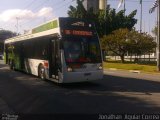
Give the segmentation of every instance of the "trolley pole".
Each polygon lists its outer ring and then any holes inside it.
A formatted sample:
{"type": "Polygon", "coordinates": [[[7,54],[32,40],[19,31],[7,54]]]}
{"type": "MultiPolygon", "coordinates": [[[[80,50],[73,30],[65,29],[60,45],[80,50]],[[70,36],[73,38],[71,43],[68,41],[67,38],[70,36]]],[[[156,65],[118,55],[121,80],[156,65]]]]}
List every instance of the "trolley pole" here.
{"type": "Polygon", "coordinates": [[[158,30],[157,43],[157,71],[160,71],[160,0],[158,0],[158,9],[157,13],[158,21],[158,30]]]}

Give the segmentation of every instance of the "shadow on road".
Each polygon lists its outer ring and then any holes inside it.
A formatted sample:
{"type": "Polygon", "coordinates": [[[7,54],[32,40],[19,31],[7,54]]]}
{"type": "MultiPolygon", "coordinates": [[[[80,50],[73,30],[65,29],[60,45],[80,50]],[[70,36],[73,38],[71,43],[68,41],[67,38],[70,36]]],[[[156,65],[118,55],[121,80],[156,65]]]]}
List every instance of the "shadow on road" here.
{"type": "Polygon", "coordinates": [[[102,80],[90,82],[78,83],[64,84],[61,86],[66,88],[73,89],[83,89],[90,90],[105,91],[109,91],[126,92],[136,92],[153,93],[160,93],[160,81],[155,81],[147,80],[132,78],[121,77],[108,75],[104,75],[104,79],[102,80]]]}
{"type": "Polygon", "coordinates": [[[118,77],[109,75],[105,75],[107,76],[104,76],[105,82],[107,86],[108,89],[112,89],[112,91],[127,92],[137,92],[152,93],[160,93],[160,81],[145,80],[143,79],[128,78],[124,77],[118,77]]]}
{"type": "MultiPolygon", "coordinates": [[[[52,82],[43,81],[33,76],[24,74],[20,72],[17,72],[6,69],[0,69],[0,99],[3,99],[10,108],[15,112],[22,113],[42,114],[63,113],[81,113],[86,114],[115,113],[159,113],[160,109],[160,102],[156,103],[150,99],[149,101],[149,97],[152,98],[152,94],[156,94],[160,93],[160,82],[131,78],[120,77],[108,75],[105,75],[103,80],[79,83],[75,83],[58,85],[52,82]],[[131,96],[132,92],[136,92],[140,96],[145,96],[143,97],[131,96]],[[123,93],[128,92],[128,95],[123,93]]],[[[1,108],[0,111],[6,112],[1,108]]],[[[158,97],[154,99],[159,99],[158,97]]]]}
{"type": "MultiPolygon", "coordinates": [[[[75,93],[79,93],[88,96],[97,97],[92,99],[103,99],[102,101],[104,105],[108,107],[107,112],[124,113],[124,112],[129,113],[159,113],[160,109],[160,102],[156,103],[149,98],[153,97],[152,94],[160,93],[160,81],[153,81],[138,79],[132,78],[120,77],[108,75],[104,75],[104,79],[103,80],[90,82],[79,83],[65,84],[61,86],[61,87],[69,89],[75,93]],[[127,93],[126,95],[124,94],[127,93]],[[141,97],[136,97],[139,96],[141,97]],[[106,101],[105,103],[103,102],[106,101]]],[[[160,96],[154,96],[154,97],[157,97],[152,99],[160,99],[160,96]]],[[[159,100],[154,100],[157,101],[159,100]]]]}

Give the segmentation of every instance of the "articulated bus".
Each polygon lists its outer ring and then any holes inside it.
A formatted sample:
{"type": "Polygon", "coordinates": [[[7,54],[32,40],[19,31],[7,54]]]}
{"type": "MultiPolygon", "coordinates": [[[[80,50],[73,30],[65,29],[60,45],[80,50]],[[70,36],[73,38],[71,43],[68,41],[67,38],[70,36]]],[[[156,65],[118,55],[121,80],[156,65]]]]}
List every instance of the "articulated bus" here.
{"type": "Polygon", "coordinates": [[[47,79],[59,83],[66,83],[86,81],[99,80],[103,78],[102,56],[100,44],[99,39],[97,33],[95,29],[94,23],[87,20],[71,18],[66,18],[60,17],[38,26],[32,29],[30,33],[18,36],[5,40],[5,44],[4,46],[5,52],[4,54],[5,58],[5,62],[9,65],[11,69],[16,70],[23,71],[32,74],[41,78],[42,79],[47,79]]]}

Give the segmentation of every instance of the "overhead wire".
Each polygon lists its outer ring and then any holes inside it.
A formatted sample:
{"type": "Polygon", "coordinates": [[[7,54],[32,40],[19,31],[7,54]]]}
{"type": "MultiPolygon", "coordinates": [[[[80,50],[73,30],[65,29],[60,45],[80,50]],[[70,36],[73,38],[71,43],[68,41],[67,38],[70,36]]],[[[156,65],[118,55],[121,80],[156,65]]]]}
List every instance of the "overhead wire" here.
{"type": "MultiPolygon", "coordinates": [[[[126,0],[126,2],[135,2],[140,3],[140,0],[126,0]]],[[[146,3],[147,2],[153,2],[153,0],[144,0],[146,1],[142,0],[142,2],[146,3]]],[[[107,1],[114,2],[119,2],[119,0],[109,0],[107,1]]]]}
{"type": "MultiPolygon", "coordinates": [[[[53,12],[58,11],[62,8],[75,1],[76,0],[72,0],[64,4],[58,4],[61,5],[55,8],[53,8],[57,10],[53,10],[55,11],[53,12]]],[[[27,22],[22,24],[21,26],[28,24],[34,21],[32,20],[33,21],[29,21],[27,22]]],[[[60,3],[64,2],[64,0],[60,2],[60,3]]],[[[57,3],[58,3],[58,2],[57,1],[57,3]]]]}
{"type": "MultiPolygon", "coordinates": [[[[53,10],[55,11],[53,12],[58,11],[62,8],[75,1],[76,0],[72,0],[64,4],[60,4],[63,2],[68,0],[64,0],[60,2],[55,3],[61,6],[56,7],[58,6],[55,7],[57,8],[53,8],[57,10],[53,10]]],[[[46,4],[51,0],[46,0],[48,1],[44,1],[40,4],[31,10],[36,10],[37,9],[45,4],[46,4]]],[[[33,3],[37,0],[33,0],[23,9],[26,9],[33,5],[33,3]]],[[[139,2],[139,0],[126,0],[126,2],[139,2]]],[[[22,26],[27,24],[33,22],[33,20],[31,21],[29,21],[25,23],[19,24],[22,26]]],[[[146,1],[143,0],[143,2],[153,2],[153,0],[144,0],[146,1]]],[[[119,0],[107,0],[111,2],[111,1],[114,2],[119,2],[119,0]]],[[[21,10],[20,14],[22,12],[21,10]]]]}
{"type": "MultiPolygon", "coordinates": [[[[28,4],[23,8],[25,9],[29,8],[36,0],[33,0],[28,4]]],[[[8,23],[4,25],[4,27],[8,26],[8,23]]],[[[23,11],[20,11],[16,14],[19,14],[23,11]]],[[[16,18],[17,20],[18,15],[16,18]]],[[[9,25],[9,27],[10,27],[10,26],[9,25]]]]}
{"type": "Polygon", "coordinates": [[[32,8],[33,11],[39,8],[40,7],[41,7],[45,4],[49,2],[51,0],[44,0],[46,1],[42,1],[42,3],[34,8],[32,8]]]}
{"type": "MultiPolygon", "coordinates": [[[[32,7],[32,11],[34,11],[45,4],[49,2],[51,0],[45,0],[47,1],[42,1],[39,5],[33,8],[32,7]]],[[[29,23],[27,22],[25,23],[21,23],[20,25],[22,28],[23,25],[29,23]]],[[[32,21],[28,21],[31,22],[34,20],[32,18],[32,21]]]]}
{"type": "MultiPolygon", "coordinates": [[[[62,5],[60,3],[62,2],[62,1],[59,3],[58,1],[56,4],[59,4],[61,5],[59,7],[53,8],[57,10],[54,10],[54,13],[56,11],[60,11],[60,9],[75,1],[76,0],[72,0],[64,4],[62,4],[62,5]]],[[[128,2],[139,2],[139,0],[125,0],[128,2]]],[[[22,25],[28,24],[32,22],[33,21],[29,21],[23,24],[22,25]]],[[[107,1],[113,1],[111,2],[115,1],[113,2],[118,2],[118,0],[109,0],[107,1]]],[[[145,2],[153,2],[148,0],[146,1],[142,1],[145,2]]],[[[64,3],[64,1],[65,1],[67,0],[63,0],[64,3]]],[[[42,3],[42,5],[43,5],[43,4],[42,3]]],[[[39,7],[40,7],[40,6],[39,5],[39,7]]],[[[38,8],[38,7],[37,6],[37,8],[38,8]]]]}
{"type": "MultiPolygon", "coordinates": [[[[74,2],[75,0],[72,0],[68,2],[67,4],[63,4],[63,5],[61,5],[60,7],[56,7],[56,10],[54,10],[54,12],[57,11],[60,9],[64,7],[70,3],[74,2]]],[[[42,2],[43,3],[38,6],[37,7],[31,10],[34,10],[45,4],[46,4],[46,1],[42,2]]],[[[139,0],[126,0],[127,2],[139,2],[139,0]]],[[[108,1],[112,1],[113,2],[114,1],[114,2],[118,2],[118,0],[108,0],[108,1]]],[[[143,1],[143,2],[152,2],[152,0],[143,1]]],[[[58,1],[56,4],[60,4],[61,2],[63,2],[67,0],[64,0],[59,3],[58,1]]],[[[30,23],[30,22],[27,22],[21,25],[23,25],[30,23]]],[[[47,2],[51,0],[47,0],[47,2]]],[[[54,9],[55,9],[55,8],[54,9]]]]}
{"type": "MultiPolygon", "coordinates": [[[[43,2],[42,3],[42,4],[38,6],[37,7],[32,9],[33,10],[35,10],[39,7],[47,3],[45,2],[47,1],[43,2]]],[[[28,21],[26,22],[21,24],[22,27],[24,25],[30,23],[33,21],[28,21]]],[[[50,0],[47,0],[48,3],[50,0]]],[[[58,1],[57,4],[59,3],[58,1]]],[[[62,1],[61,0],[61,2],[62,2],[62,1]]],[[[33,19],[32,18],[32,20],[33,20],[33,19]]]]}

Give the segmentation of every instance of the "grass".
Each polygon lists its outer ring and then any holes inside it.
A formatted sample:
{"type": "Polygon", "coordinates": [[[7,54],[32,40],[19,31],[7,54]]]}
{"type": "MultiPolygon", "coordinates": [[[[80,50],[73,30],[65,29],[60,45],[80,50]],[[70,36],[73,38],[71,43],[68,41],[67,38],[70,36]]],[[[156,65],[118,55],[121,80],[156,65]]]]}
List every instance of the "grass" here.
{"type": "Polygon", "coordinates": [[[119,61],[106,61],[108,62],[104,62],[103,66],[104,64],[104,69],[114,68],[118,69],[127,70],[137,70],[143,72],[144,72],[159,73],[160,73],[160,72],[157,72],[157,68],[155,63],[148,63],[150,64],[145,63],[141,63],[137,64],[138,63],[128,62],[122,63],[119,61]]]}

